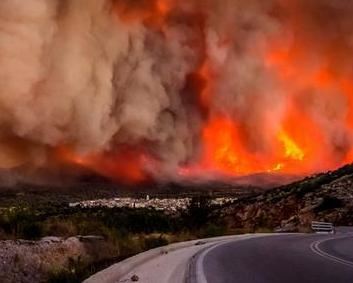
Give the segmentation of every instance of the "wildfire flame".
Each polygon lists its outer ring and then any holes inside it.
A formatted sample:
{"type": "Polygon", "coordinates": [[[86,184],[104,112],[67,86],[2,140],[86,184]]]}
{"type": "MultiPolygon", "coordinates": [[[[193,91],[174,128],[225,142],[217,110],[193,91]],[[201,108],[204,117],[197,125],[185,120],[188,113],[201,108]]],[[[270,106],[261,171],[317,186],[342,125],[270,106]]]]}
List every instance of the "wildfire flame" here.
{"type": "MultiPolygon", "coordinates": [[[[180,174],[189,176],[193,174],[193,168],[199,168],[195,171],[210,170],[233,176],[263,172],[276,172],[299,173],[317,169],[311,168],[310,164],[316,157],[311,150],[317,145],[316,139],[307,138],[308,133],[301,129],[297,131],[298,125],[304,128],[310,123],[312,127],[316,127],[310,117],[300,118],[291,125],[289,120],[277,121],[280,129],[271,142],[271,156],[251,152],[239,130],[241,126],[238,121],[226,115],[212,113],[212,99],[217,99],[217,93],[213,92],[215,76],[212,67],[212,60],[206,57],[196,73],[205,84],[198,91],[200,106],[208,110],[210,116],[202,126],[201,142],[202,146],[201,155],[197,164],[179,169],[180,174]]],[[[264,64],[273,71],[284,84],[294,84],[293,90],[299,87],[313,88],[319,91],[332,87],[338,88],[351,101],[353,90],[353,84],[343,78],[335,77],[334,73],[329,70],[327,62],[322,63],[323,67],[303,74],[304,69],[296,61],[299,51],[295,49],[289,50],[278,50],[274,47],[264,58],[264,64]]],[[[102,156],[92,156],[81,158],[72,156],[70,160],[92,168],[101,173],[114,177],[122,178],[131,182],[138,182],[146,179],[141,162],[140,154],[130,150],[127,154],[120,155],[105,160],[102,156]],[[120,161],[125,164],[120,166],[120,161]]],[[[134,9],[124,1],[116,1],[116,8],[120,17],[125,21],[142,21],[153,27],[162,29],[174,5],[173,1],[163,0],[157,0],[147,3],[134,9]]],[[[293,114],[289,108],[286,117],[305,115],[296,108],[293,114]]],[[[349,125],[353,126],[353,118],[347,118],[349,125]]],[[[321,150],[314,154],[322,154],[321,150]]],[[[295,95],[289,97],[295,99],[295,95]]],[[[351,161],[348,157],[346,161],[351,161]]]]}
{"type": "Polygon", "coordinates": [[[38,167],[45,166],[53,159],[82,166],[113,179],[129,183],[140,183],[151,179],[192,178],[197,175],[238,176],[265,172],[271,174],[307,174],[340,166],[353,160],[353,71],[352,67],[353,5],[349,1],[329,0],[316,1],[292,0],[223,0],[191,1],[161,0],[89,0],[63,1],[29,0],[26,7],[17,1],[0,1],[0,37],[4,38],[0,44],[0,110],[0,149],[0,168],[13,168],[28,164],[38,167]]]}
{"type": "Polygon", "coordinates": [[[301,148],[285,133],[284,132],[280,132],[279,137],[278,137],[281,142],[282,140],[285,150],[285,156],[286,158],[290,158],[294,160],[298,160],[301,161],[303,160],[305,155],[301,148]]]}

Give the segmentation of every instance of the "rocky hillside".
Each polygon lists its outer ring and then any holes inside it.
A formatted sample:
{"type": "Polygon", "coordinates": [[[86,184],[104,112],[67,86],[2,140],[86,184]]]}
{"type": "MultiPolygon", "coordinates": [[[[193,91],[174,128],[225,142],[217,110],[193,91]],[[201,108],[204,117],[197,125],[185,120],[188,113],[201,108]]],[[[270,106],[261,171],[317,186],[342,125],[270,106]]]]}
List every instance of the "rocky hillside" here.
{"type": "Polygon", "coordinates": [[[315,175],[288,185],[282,186],[250,198],[240,200],[223,210],[232,229],[246,229],[252,231],[264,229],[275,229],[281,231],[309,231],[311,220],[326,221],[332,222],[336,225],[353,225],[353,165],[347,165],[335,171],[315,175]]]}

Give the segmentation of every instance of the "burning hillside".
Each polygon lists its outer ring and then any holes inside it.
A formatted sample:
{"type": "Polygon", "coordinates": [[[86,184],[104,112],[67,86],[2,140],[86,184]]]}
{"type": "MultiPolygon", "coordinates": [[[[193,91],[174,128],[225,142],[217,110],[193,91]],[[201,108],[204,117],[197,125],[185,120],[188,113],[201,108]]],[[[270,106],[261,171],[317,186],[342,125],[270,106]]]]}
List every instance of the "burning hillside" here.
{"type": "Polygon", "coordinates": [[[19,0],[1,0],[0,5],[0,168],[7,170],[20,167],[29,168],[33,171],[62,164],[77,164],[114,179],[134,183],[146,180],[176,180],[207,176],[232,177],[262,173],[277,174],[306,174],[336,167],[353,160],[353,73],[352,65],[353,37],[353,2],[346,0],[204,0],[27,0],[25,4],[19,0]]]}

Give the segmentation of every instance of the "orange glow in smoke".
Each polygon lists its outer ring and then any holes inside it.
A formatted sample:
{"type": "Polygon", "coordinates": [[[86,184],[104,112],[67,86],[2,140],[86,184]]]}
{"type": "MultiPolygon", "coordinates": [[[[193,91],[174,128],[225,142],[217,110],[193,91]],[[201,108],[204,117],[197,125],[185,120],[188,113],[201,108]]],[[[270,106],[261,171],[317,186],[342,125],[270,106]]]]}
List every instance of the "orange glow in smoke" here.
{"type": "Polygon", "coordinates": [[[153,28],[162,29],[164,24],[168,17],[168,16],[174,5],[172,0],[140,0],[137,5],[132,5],[128,1],[116,0],[114,6],[116,11],[120,19],[127,23],[142,22],[146,25],[153,28]]]}
{"type": "MultiPolygon", "coordinates": [[[[204,49],[201,56],[201,62],[192,73],[191,83],[195,84],[196,99],[199,109],[203,114],[199,140],[201,151],[195,163],[179,168],[179,175],[190,176],[197,171],[211,171],[230,176],[236,176],[264,172],[275,173],[306,174],[338,166],[353,161],[353,148],[347,152],[343,148],[340,156],[332,150],[334,141],[329,140],[326,131],[335,129],[325,129],[326,121],[315,116],[313,108],[320,107],[329,113],[328,120],[335,119],[340,115],[345,115],[345,121],[341,126],[353,132],[353,78],[337,69],[334,54],[335,48],[329,49],[319,52],[315,50],[307,50],[298,37],[290,47],[281,45],[281,37],[272,43],[263,55],[263,65],[282,88],[283,96],[283,115],[276,118],[271,128],[265,122],[262,131],[269,133],[265,148],[261,150],[251,148],[243,132],[243,125],[228,113],[226,114],[212,105],[217,98],[215,87],[217,78],[212,61],[207,57],[205,37],[200,49],[204,49]],[[333,98],[337,95],[342,97],[342,108],[336,107],[333,98]],[[315,64],[306,64],[311,58],[315,58],[315,64]]],[[[109,154],[92,154],[84,156],[77,155],[67,149],[59,151],[61,158],[87,167],[101,174],[130,183],[142,182],[149,178],[143,166],[148,158],[148,153],[134,148],[124,147],[109,154]]],[[[115,0],[115,10],[120,19],[127,24],[138,22],[143,24],[154,31],[163,31],[175,6],[176,0],[139,0],[137,6],[122,0],[115,0]]],[[[222,48],[233,48],[228,29],[220,38],[224,38],[220,44],[222,48]]],[[[288,22],[288,29],[296,29],[294,20],[293,26],[288,22]]],[[[259,138],[263,136],[260,132],[259,138]]]]}
{"type": "Polygon", "coordinates": [[[89,169],[97,173],[112,179],[128,184],[134,184],[148,181],[149,177],[144,170],[144,165],[146,161],[144,154],[140,151],[125,146],[113,152],[102,154],[103,153],[91,154],[79,154],[67,147],[62,146],[62,147],[57,148],[55,154],[58,159],[65,162],[76,164],[89,169]]]}
{"type": "Polygon", "coordinates": [[[212,76],[213,76],[211,68],[210,63],[207,59],[199,69],[198,74],[201,80],[205,82],[205,84],[203,88],[200,93],[200,99],[202,106],[206,109],[209,107],[212,93],[212,85],[211,87],[212,81],[212,76]]]}

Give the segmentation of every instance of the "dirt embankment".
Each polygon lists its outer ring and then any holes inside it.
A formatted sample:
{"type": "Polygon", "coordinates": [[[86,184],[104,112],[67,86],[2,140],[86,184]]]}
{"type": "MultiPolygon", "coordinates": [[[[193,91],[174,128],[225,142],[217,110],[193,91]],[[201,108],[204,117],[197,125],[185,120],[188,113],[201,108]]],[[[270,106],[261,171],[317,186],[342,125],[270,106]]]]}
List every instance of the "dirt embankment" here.
{"type": "Polygon", "coordinates": [[[65,239],[54,237],[47,237],[38,241],[16,240],[12,240],[0,241],[0,282],[5,283],[19,282],[23,283],[44,282],[48,281],[48,276],[65,268],[70,268],[73,262],[90,260],[91,255],[90,251],[90,247],[94,241],[99,242],[99,239],[93,237],[89,238],[77,236],[65,239]]]}

